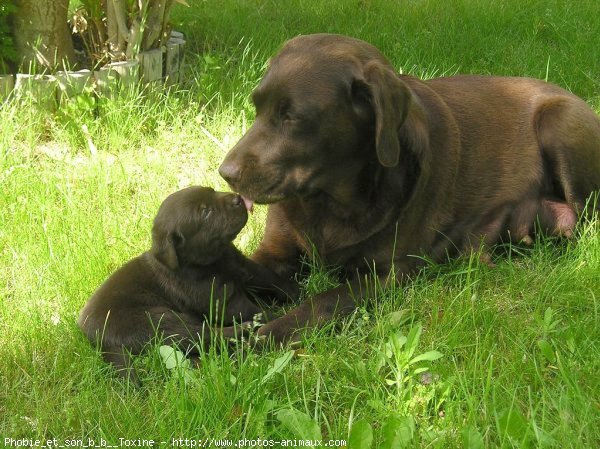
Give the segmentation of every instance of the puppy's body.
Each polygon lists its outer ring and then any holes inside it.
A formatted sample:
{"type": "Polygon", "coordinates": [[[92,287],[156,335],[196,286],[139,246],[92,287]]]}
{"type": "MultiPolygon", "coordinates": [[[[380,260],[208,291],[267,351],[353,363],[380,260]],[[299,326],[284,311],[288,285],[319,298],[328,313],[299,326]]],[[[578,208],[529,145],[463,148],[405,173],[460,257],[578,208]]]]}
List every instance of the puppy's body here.
{"type": "MultiPolygon", "coordinates": [[[[164,266],[150,251],[131,260],[113,274],[92,296],[82,311],[79,324],[93,342],[97,334],[102,337],[102,347],[118,349],[122,346],[137,354],[158,332],[171,341],[182,341],[192,350],[194,345],[199,345],[203,337],[209,343],[211,327],[217,323],[227,326],[233,324],[234,317],[238,322],[250,320],[261,309],[249,300],[247,283],[251,280],[240,278],[244,271],[238,262],[244,257],[233,247],[227,250],[227,254],[206,269],[186,268],[174,272],[164,266]]],[[[222,331],[225,337],[234,337],[234,329],[225,327],[222,331]]]]}
{"type": "Polygon", "coordinates": [[[343,36],[321,34],[295,37],[270,62],[270,66],[253,95],[257,113],[254,124],[228,154],[220,168],[221,175],[248,200],[270,204],[264,237],[252,258],[286,276],[298,270],[298,257],[315,247],[325,263],[342,265],[351,284],[323,293],[260,330],[280,340],[289,337],[294,328],[317,324],[354,307],[352,296],[361,292],[361,278],[374,270],[384,283],[392,268],[398,279],[420,267],[424,257],[441,263],[446,257],[505,240],[530,242],[538,218],[546,233],[569,236],[590,195],[600,188],[600,119],[585,102],[559,87],[534,79],[473,76],[457,76],[424,81],[396,73],[384,56],[369,43],[343,36]]]}
{"type": "Polygon", "coordinates": [[[189,353],[195,354],[202,345],[207,346],[211,341],[211,330],[215,330],[228,339],[242,331],[231,324],[249,320],[261,309],[250,299],[249,290],[259,289],[283,299],[287,293],[295,295],[295,287],[242,255],[231,242],[246,223],[247,213],[241,198],[234,194],[217,193],[208,188],[191,187],[171,195],[163,202],[153,225],[153,249],[131,260],[114,273],[91,297],[80,314],[79,325],[91,342],[99,342],[105,359],[119,368],[129,368],[130,362],[126,352],[138,353],[156,336],[180,345],[189,353]]]}

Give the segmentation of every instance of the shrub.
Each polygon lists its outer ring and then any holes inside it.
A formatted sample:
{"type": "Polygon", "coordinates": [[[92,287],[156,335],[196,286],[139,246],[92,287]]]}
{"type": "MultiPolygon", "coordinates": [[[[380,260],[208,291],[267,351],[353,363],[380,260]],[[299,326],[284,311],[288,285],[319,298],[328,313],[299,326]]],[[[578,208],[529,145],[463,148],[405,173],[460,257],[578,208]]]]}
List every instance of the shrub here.
{"type": "Polygon", "coordinates": [[[10,16],[15,10],[16,8],[12,1],[8,0],[0,0],[0,75],[10,71],[16,59],[16,54],[9,26],[10,16]]]}

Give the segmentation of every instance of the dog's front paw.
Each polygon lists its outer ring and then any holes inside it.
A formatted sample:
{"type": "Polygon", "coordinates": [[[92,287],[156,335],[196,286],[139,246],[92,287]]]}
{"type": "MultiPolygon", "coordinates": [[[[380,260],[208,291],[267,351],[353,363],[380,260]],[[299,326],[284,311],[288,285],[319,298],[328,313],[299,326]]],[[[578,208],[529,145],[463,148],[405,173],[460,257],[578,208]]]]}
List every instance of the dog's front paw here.
{"type": "Polygon", "coordinates": [[[303,346],[301,337],[298,332],[288,332],[279,328],[279,326],[274,326],[269,323],[258,329],[256,333],[252,335],[249,341],[250,347],[256,352],[263,352],[274,349],[286,347],[295,350],[299,349],[303,346]]]}

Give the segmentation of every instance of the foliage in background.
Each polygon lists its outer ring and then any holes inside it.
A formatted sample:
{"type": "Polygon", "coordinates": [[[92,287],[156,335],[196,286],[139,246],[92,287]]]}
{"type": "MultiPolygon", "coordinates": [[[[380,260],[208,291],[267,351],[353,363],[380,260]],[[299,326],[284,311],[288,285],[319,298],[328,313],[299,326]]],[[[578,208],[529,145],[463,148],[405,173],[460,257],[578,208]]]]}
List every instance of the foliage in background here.
{"type": "Polygon", "coordinates": [[[92,69],[96,69],[101,66],[110,61],[108,50],[105,13],[103,4],[107,1],[100,2],[99,0],[79,0],[80,4],[74,11],[71,17],[71,24],[73,33],[79,35],[85,51],[86,62],[92,69]]]}
{"type": "Polygon", "coordinates": [[[135,58],[139,52],[157,48],[164,44],[169,37],[171,29],[171,25],[169,20],[172,7],[176,2],[188,6],[186,0],[80,0],[72,18],[73,31],[81,37],[92,66],[96,67],[107,61],[118,61],[135,58]]]}
{"type": "Polygon", "coordinates": [[[16,8],[11,0],[0,0],[0,75],[2,74],[9,73],[16,60],[16,53],[11,35],[11,31],[9,21],[10,15],[15,12],[16,8]]]}

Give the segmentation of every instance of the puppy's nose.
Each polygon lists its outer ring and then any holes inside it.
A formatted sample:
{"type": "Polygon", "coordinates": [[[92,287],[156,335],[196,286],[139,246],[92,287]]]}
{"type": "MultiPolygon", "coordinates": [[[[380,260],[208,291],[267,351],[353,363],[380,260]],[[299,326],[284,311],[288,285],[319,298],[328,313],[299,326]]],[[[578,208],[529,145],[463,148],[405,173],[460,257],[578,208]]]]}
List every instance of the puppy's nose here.
{"type": "Polygon", "coordinates": [[[236,184],[240,179],[241,175],[241,171],[240,167],[237,163],[224,161],[219,168],[219,172],[223,179],[224,179],[232,186],[236,184]]]}

